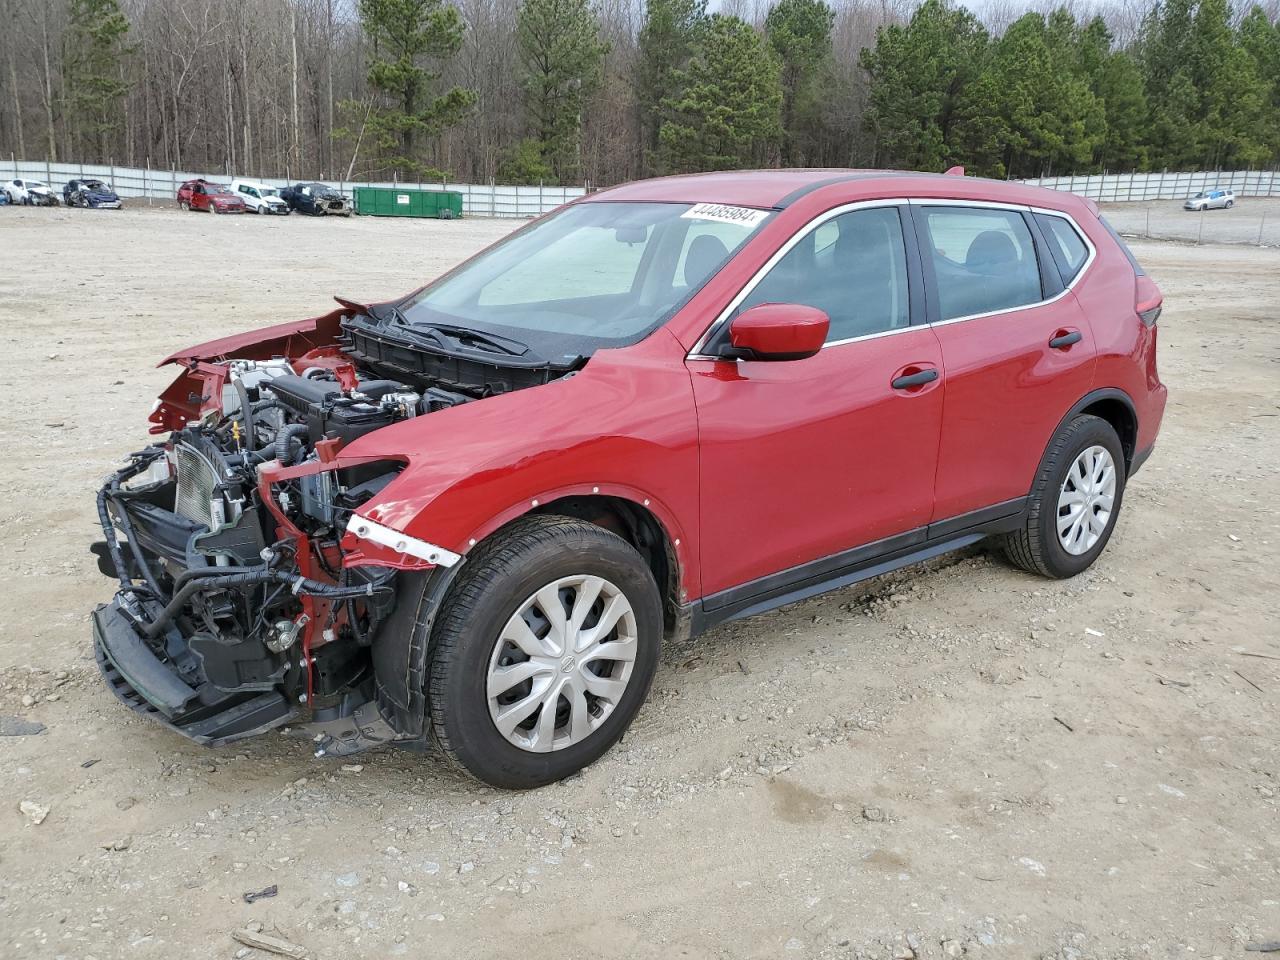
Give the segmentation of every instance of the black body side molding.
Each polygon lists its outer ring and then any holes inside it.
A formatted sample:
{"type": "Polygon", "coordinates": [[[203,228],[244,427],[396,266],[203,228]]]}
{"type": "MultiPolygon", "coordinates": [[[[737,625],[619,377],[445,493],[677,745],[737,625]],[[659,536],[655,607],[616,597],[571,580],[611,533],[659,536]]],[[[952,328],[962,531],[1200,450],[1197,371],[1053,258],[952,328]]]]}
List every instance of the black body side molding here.
{"type": "Polygon", "coordinates": [[[1017,498],[800,565],[708,596],[689,606],[690,636],[695,636],[722,623],[758,614],[826,592],[889,573],[893,571],[973,544],[992,534],[1014,530],[1024,522],[1028,505],[1027,498],[1017,498]]]}

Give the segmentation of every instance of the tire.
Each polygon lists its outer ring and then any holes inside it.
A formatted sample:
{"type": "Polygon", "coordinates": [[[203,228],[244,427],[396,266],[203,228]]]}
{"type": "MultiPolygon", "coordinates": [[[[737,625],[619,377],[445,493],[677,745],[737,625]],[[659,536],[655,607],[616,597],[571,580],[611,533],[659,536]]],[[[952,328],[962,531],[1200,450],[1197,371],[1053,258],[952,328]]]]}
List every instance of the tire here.
{"type": "Polygon", "coordinates": [[[185,201],[177,201],[181,211],[190,212],[191,208],[189,204],[185,201]]]}
{"type": "Polygon", "coordinates": [[[1234,201],[1233,201],[1228,200],[1225,204],[1225,209],[1229,209],[1233,207],[1234,201]]]}
{"type": "Polygon", "coordinates": [[[1119,437],[1108,422],[1092,415],[1080,415],[1071,420],[1050,443],[1030,494],[1028,515],[1023,527],[1003,536],[1004,552],[1014,564],[1030,572],[1057,579],[1071,578],[1091,566],[1106,546],[1120,516],[1126,477],[1126,465],[1119,437]],[[1079,469],[1077,463],[1103,464],[1103,455],[1088,453],[1100,449],[1110,458],[1111,486],[1079,482],[1079,472],[1072,476],[1072,490],[1067,487],[1068,473],[1079,469]],[[1084,498],[1079,513],[1063,498],[1084,498]],[[1080,525],[1070,523],[1070,517],[1081,516],[1080,525]],[[1110,488],[1109,500],[1104,494],[1110,488]]]}
{"type": "Polygon", "coordinates": [[[541,516],[521,519],[474,550],[443,602],[433,632],[433,651],[427,679],[432,736],[444,755],[473,778],[499,788],[528,789],[558,781],[595,761],[619,740],[645,700],[657,666],[663,628],[662,603],[657,585],[644,559],[622,538],[595,524],[563,517],[541,516]],[[539,595],[554,583],[562,586],[549,595],[572,626],[575,599],[592,596],[587,623],[621,596],[630,606],[591,659],[589,638],[582,649],[559,646],[539,595]],[[537,675],[490,695],[499,670],[528,663],[537,675]],[[600,689],[621,684],[615,700],[597,699],[584,686],[600,689]],[[629,650],[633,661],[598,656],[605,649],[629,650]],[[509,637],[539,648],[539,656],[526,655],[509,637]],[[508,710],[508,734],[498,730],[499,716],[508,710]],[[537,703],[529,713],[522,707],[544,696],[550,707],[537,703]],[[598,578],[602,585],[596,593],[579,592],[579,586],[588,591],[598,578]]]}

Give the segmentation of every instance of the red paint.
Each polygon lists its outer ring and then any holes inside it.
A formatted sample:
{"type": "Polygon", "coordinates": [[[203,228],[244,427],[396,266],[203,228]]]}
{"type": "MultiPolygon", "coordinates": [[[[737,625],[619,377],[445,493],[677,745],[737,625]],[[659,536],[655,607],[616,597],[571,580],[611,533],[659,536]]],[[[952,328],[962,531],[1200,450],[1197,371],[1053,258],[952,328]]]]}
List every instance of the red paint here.
{"type": "Polygon", "coordinates": [[[185,181],[177,190],[177,200],[180,205],[185,203],[188,209],[222,213],[243,213],[247,209],[242,197],[231,191],[226,185],[207,181],[200,179],[185,181]]]}
{"type": "Polygon", "coordinates": [[[775,362],[689,361],[700,429],[701,564],[704,593],[711,593],[814,559],[927,524],[933,509],[933,481],[944,398],[938,380],[909,397],[889,386],[906,357],[919,367],[941,365],[941,353],[932,330],[922,327],[898,335],[832,346],[807,360],[775,362]]]}
{"type": "Polygon", "coordinates": [[[830,323],[829,317],[822,311],[812,307],[796,304],[765,303],[746,310],[733,320],[730,330],[731,346],[749,352],[759,359],[777,358],[788,359],[801,359],[818,353],[826,339],[830,323]]]}
{"type": "MultiPolygon", "coordinates": [[[[375,521],[461,554],[513,518],[565,496],[605,495],[644,505],[662,525],[676,558],[685,602],[820,557],[1026,494],[1051,435],[1068,411],[1094,389],[1108,388],[1130,397],[1138,418],[1138,451],[1154,443],[1166,400],[1156,367],[1156,330],[1138,316],[1160,297],[1153,282],[1138,278],[1086,199],[1024,186],[955,176],[793,170],[726,173],[645,181],[597,193],[578,202],[629,200],[724,203],[767,208],[789,201],[663,328],[630,347],[598,351],[574,377],[406,420],[325,453],[327,463],[264,472],[264,486],[300,471],[337,468],[351,462],[395,458],[406,467],[361,513],[375,521]],[[857,201],[902,198],[982,200],[1068,212],[1089,236],[1098,255],[1072,289],[1049,304],[830,346],[803,360],[686,360],[687,354],[752,275],[795,233],[827,210],[857,201]],[[933,381],[895,390],[893,380],[932,369],[940,375],[933,381]],[[1049,348],[1048,341],[1065,331],[1080,331],[1083,339],[1066,349],[1049,348]]],[[[337,344],[339,310],[315,319],[214,341],[167,358],[189,367],[165,393],[153,420],[159,430],[177,426],[195,414],[210,376],[205,363],[227,358],[287,356],[299,367],[345,363],[337,344]]],[[[410,568],[424,563],[345,536],[344,563],[410,568]]],[[[734,325],[735,343],[775,343],[777,307],[734,325]]],[[[790,332],[807,346],[817,318],[809,315],[790,332]]]]}

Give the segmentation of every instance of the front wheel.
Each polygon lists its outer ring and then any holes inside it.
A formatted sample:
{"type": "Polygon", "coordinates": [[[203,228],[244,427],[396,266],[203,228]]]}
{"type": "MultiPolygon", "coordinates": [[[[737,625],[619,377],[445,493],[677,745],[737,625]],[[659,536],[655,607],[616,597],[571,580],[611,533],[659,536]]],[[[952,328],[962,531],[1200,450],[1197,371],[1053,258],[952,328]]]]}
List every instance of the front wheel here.
{"type": "Polygon", "coordinates": [[[1228,200],[1225,204],[1225,208],[1229,209],[1233,207],[1234,201],[1230,200],[1228,200]]]}
{"type": "Polygon", "coordinates": [[[443,753],[473,777],[498,788],[526,789],[558,781],[597,760],[622,736],[644,701],[656,670],[663,628],[662,606],[657,584],[644,559],[622,538],[595,524],[563,517],[543,516],[520,520],[475,550],[445,600],[434,630],[429,695],[433,736],[443,753]]]}
{"type": "Polygon", "coordinates": [[[1121,508],[1126,477],[1125,459],[1117,433],[1107,421],[1091,415],[1080,415],[1071,420],[1052,441],[1029,498],[1028,515],[1023,527],[1004,536],[1003,547],[1011,561],[1022,568],[1052,578],[1071,578],[1091,566],[1105,547],[1115,527],[1121,508]]]}

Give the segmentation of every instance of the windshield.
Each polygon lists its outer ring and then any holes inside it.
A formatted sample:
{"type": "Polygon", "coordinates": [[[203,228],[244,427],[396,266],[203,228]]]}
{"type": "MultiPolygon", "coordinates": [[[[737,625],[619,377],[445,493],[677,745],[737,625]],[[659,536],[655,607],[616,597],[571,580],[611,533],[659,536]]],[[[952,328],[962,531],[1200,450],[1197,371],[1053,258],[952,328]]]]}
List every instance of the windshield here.
{"type": "Polygon", "coordinates": [[[714,204],[611,202],[589,202],[574,205],[519,232],[399,305],[408,325],[455,324],[529,340],[529,333],[594,340],[597,346],[633,342],[654,329],[695,293],[770,216],[768,211],[714,204]]]}
{"type": "Polygon", "coordinates": [[[106,191],[110,189],[110,186],[104,182],[99,180],[87,180],[81,182],[83,187],[91,190],[106,191]]]}
{"type": "Polygon", "coordinates": [[[260,196],[264,198],[274,197],[278,197],[279,193],[276,188],[268,187],[261,187],[259,188],[255,188],[260,196]]]}

